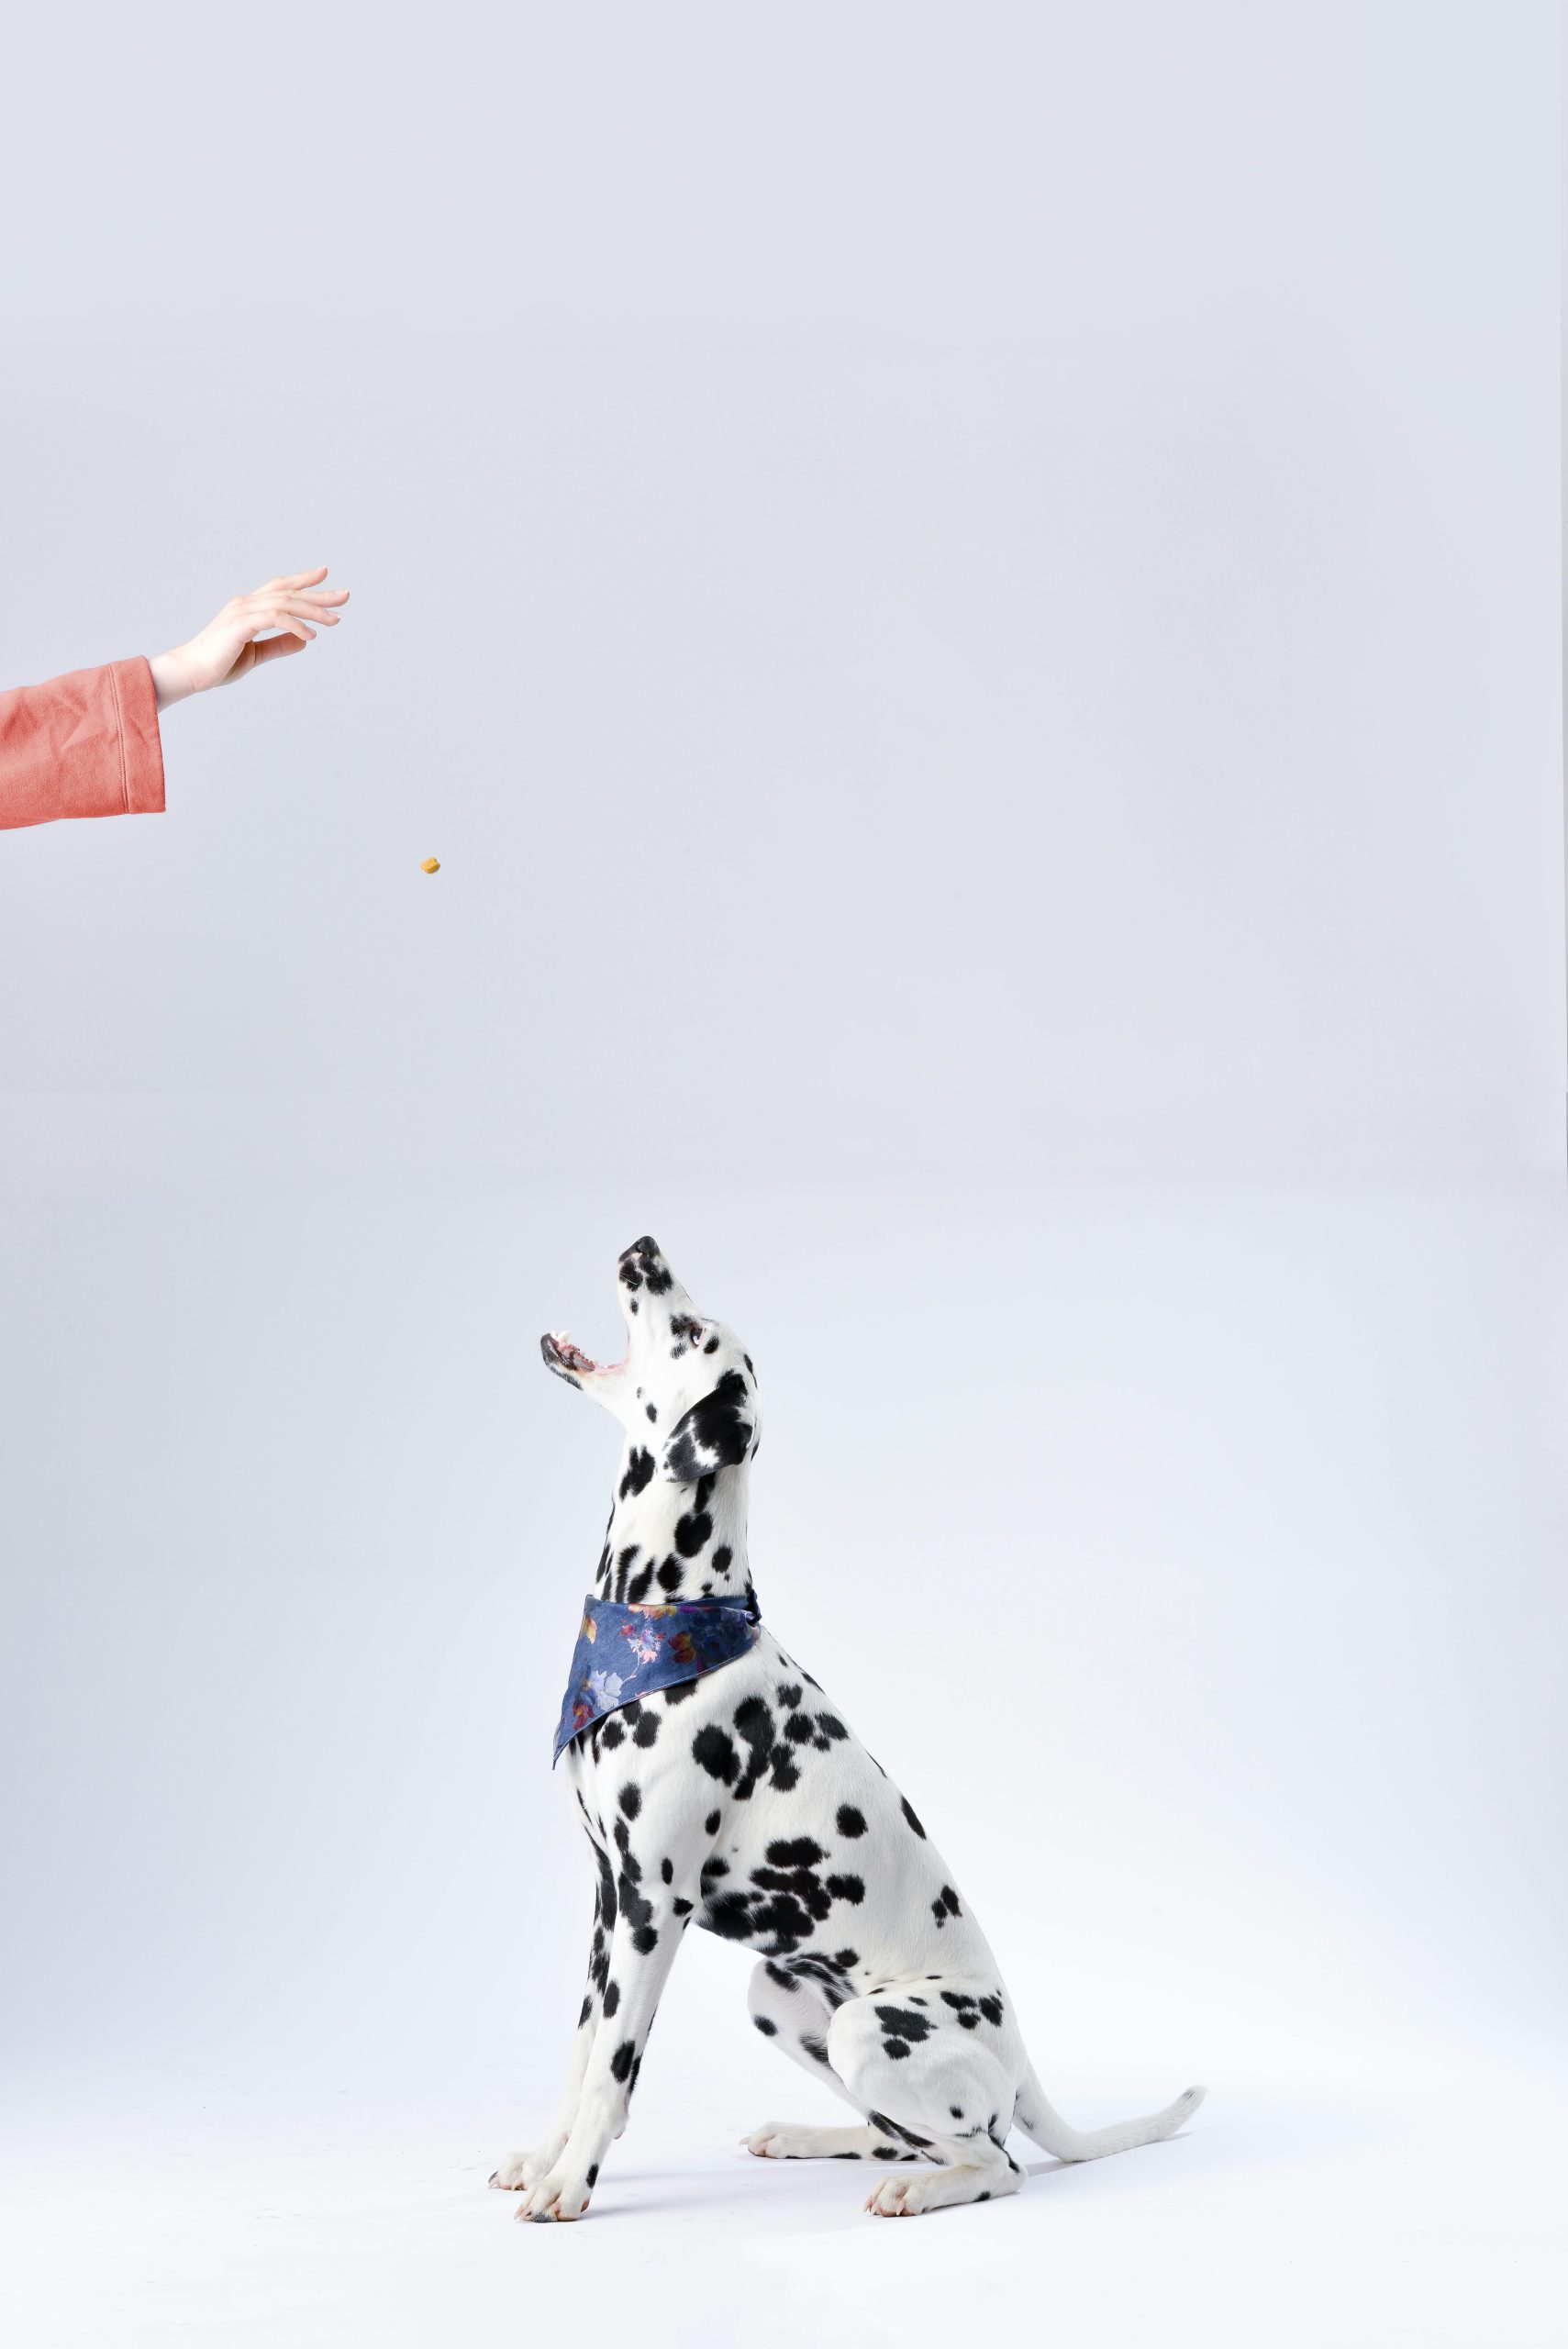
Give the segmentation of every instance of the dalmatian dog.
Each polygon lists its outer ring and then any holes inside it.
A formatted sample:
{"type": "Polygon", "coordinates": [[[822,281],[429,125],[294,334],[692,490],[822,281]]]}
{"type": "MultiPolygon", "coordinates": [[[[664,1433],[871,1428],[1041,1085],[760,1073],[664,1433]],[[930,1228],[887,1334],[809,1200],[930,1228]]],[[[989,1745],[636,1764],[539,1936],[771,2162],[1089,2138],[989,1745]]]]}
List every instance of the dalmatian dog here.
{"type": "MultiPolygon", "coordinates": [[[[758,1954],[749,1992],[751,2023],[788,2059],[839,2095],[857,2116],[840,2128],[767,2123],[741,2142],[769,2159],[833,2158],[896,2165],[870,2193],[868,2211],[899,2217],[1016,2194],[1023,2175],[1006,2147],[1013,2126],[1061,2160],[1084,2161],[1170,2137],[1191,2117],[1205,2093],[1195,2086],[1156,2114],[1083,2133],[1061,2120],[1040,2090],[991,1949],[917,1813],[817,1684],[761,1624],[752,1645],[720,1667],[600,1715],[566,1746],[560,1762],[594,1855],[598,1890],[586,1985],[560,2107],[536,2148],[506,2156],[490,2182],[520,2194],[519,2218],[573,2221],[584,2213],[611,2143],[621,2133],[661,1992],[691,1921],[758,1954]]],[[[749,1593],[746,1485],[761,1431],[754,1365],[730,1330],[695,1306],[651,1237],[620,1256],[617,1284],[629,1343],[618,1365],[596,1364],[562,1332],[540,1341],[547,1367],[608,1409],[624,1437],[595,1596],[633,1607],[749,1593]]]]}

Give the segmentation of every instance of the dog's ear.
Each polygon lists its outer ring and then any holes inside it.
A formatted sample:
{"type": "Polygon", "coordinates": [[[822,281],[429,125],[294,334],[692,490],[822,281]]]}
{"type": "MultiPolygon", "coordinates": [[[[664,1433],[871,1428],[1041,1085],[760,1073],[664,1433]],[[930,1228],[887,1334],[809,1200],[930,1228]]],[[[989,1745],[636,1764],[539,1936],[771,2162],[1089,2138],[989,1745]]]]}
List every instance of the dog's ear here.
{"type": "Polygon", "coordinates": [[[754,1444],[758,1418],[755,1398],[740,1371],[731,1370],[682,1416],[664,1444],[660,1471],[667,1481],[691,1484],[724,1467],[739,1464],[754,1444]]]}

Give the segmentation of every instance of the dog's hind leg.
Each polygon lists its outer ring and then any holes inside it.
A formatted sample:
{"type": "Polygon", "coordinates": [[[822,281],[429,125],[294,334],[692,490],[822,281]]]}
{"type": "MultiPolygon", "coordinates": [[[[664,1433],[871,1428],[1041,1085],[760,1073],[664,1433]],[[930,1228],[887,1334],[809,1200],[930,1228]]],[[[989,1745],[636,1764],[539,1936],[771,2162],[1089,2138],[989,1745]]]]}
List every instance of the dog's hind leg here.
{"type": "Polygon", "coordinates": [[[922,2158],[917,2153],[892,2141],[886,2132],[870,2124],[852,2127],[815,2127],[799,2124],[769,2123],[740,2140],[749,2152],[761,2158],[791,2160],[806,2159],[872,2160],[882,2162],[916,2163],[922,2158]]]}
{"type": "Polygon", "coordinates": [[[854,2100],[869,2105],[884,2137],[922,2154],[923,2166],[878,2182],[865,2207],[878,2216],[913,2215],[952,2204],[1000,2199],[1018,2191],[1022,2175],[1004,2148],[1014,2103],[1014,2077],[997,2053],[963,2030],[956,2010],[942,2006],[923,1987],[919,1993],[859,1998],[839,2009],[828,2030],[828,2058],[854,2100]]]}
{"type": "MultiPolygon", "coordinates": [[[[753,1969],[748,2003],[754,2027],[800,2067],[847,2101],[855,2101],[828,2059],[827,2037],[835,2004],[818,1982],[795,1975],[771,1960],[763,1960],[753,1969]]],[[[914,2162],[917,2154],[895,2144],[870,2122],[858,2127],[821,2127],[770,2122],[740,2141],[757,2157],[775,2159],[876,2159],[914,2162]]]]}

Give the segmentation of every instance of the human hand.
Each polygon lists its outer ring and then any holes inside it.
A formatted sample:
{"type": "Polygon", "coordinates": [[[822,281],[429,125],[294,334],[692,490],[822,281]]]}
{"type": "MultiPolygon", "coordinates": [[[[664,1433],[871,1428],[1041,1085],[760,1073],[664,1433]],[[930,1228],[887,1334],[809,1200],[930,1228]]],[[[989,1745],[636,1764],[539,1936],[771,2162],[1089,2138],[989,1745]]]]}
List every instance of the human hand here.
{"type": "Polygon", "coordinates": [[[196,693],[235,681],[267,661],[302,651],[320,626],[336,627],[339,616],[333,607],[348,602],[350,591],[320,589],[327,565],[305,573],[273,579],[251,594],[232,598],[199,634],[179,648],[150,659],[159,709],[196,693]]]}

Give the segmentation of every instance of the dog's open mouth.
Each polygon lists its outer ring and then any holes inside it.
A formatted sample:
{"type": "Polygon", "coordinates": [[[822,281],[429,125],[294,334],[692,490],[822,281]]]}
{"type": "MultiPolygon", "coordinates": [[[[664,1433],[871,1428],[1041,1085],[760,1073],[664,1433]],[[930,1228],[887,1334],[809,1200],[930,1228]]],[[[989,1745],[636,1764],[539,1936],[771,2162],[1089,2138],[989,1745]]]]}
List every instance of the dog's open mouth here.
{"type": "Polygon", "coordinates": [[[546,1332],[540,1341],[540,1351],[546,1365],[558,1373],[573,1375],[592,1375],[607,1367],[597,1363],[572,1341],[567,1330],[556,1332],[546,1332]]]}

